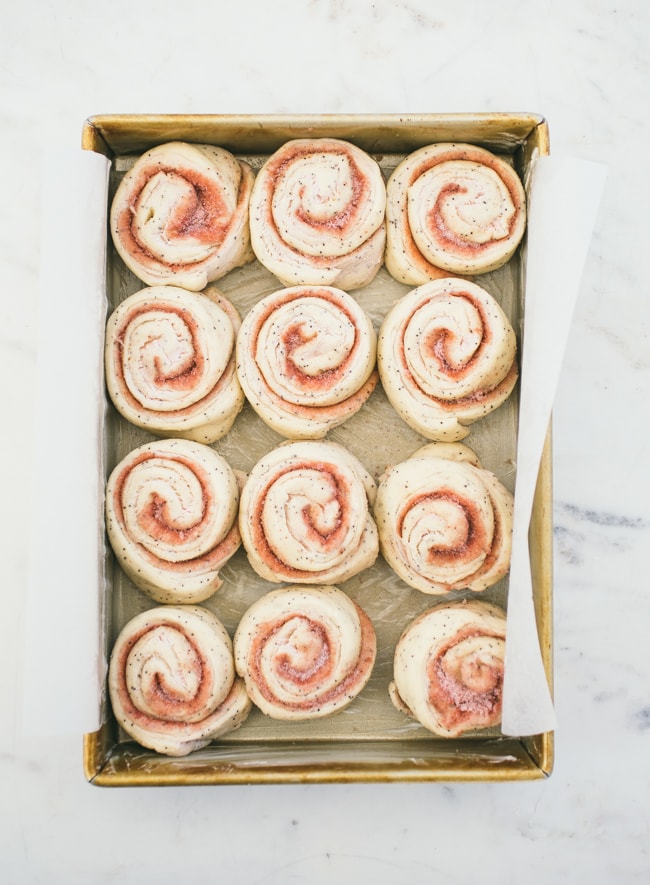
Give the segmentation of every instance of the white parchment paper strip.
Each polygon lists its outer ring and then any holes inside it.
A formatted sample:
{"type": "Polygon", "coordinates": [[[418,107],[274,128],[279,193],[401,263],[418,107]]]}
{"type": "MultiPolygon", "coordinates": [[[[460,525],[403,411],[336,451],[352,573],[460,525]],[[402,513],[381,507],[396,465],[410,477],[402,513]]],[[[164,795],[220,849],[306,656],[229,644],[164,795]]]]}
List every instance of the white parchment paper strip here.
{"type": "Polygon", "coordinates": [[[41,262],[31,550],[26,606],[23,729],[27,736],[79,735],[99,728],[99,707],[104,676],[100,641],[103,587],[100,569],[103,555],[101,434],[103,412],[102,345],[105,316],[106,214],[109,160],[90,151],[63,149],[49,151],[44,161],[41,248],[41,262]]]}
{"type": "Polygon", "coordinates": [[[537,159],[533,167],[530,191],[526,275],[526,295],[521,378],[512,562],[509,581],[502,726],[503,733],[513,736],[532,735],[555,729],[556,720],[550,693],[540,654],[532,597],[528,536],[534,492],[547,428],[550,418],[583,269],[604,184],[606,171],[602,165],[572,158],[547,156],[537,159]]]}

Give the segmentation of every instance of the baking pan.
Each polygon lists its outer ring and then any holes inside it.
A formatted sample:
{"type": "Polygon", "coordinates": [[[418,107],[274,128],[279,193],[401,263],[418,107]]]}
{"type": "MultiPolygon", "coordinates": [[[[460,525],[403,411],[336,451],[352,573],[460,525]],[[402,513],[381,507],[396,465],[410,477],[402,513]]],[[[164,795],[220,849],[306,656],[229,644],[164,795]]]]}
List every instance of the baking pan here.
{"type": "MultiPolygon", "coordinates": [[[[372,567],[342,586],[369,614],[377,631],[378,655],[371,681],[354,703],[332,718],[301,723],[271,721],[255,709],[240,729],[187,756],[174,759],[143,749],[118,729],[106,695],[102,696],[102,728],[84,737],[84,770],[89,782],[106,786],[200,784],[536,779],[549,775],[553,761],[553,733],[521,738],[504,737],[495,729],[454,739],[439,739],[392,708],[388,694],[395,643],[410,619],[439,600],[406,587],[381,559],[372,567]]],[[[375,156],[386,176],[407,153],[433,142],[467,142],[486,147],[511,162],[526,183],[533,157],[549,153],[548,128],[544,118],[535,114],[498,114],[255,116],[183,115],[106,115],[89,118],[82,129],[82,147],[111,158],[109,201],[120,179],[139,154],[157,144],[175,140],[220,145],[258,168],[267,156],[290,138],[327,136],[347,139],[375,156]]],[[[389,464],[402,460],[426,442],[397,417],[379,386],[359,413],[327,436],[351,449],[377,479],[389,464]]],[[[539,476],[530,536],[531,563],[540,642],[548,678],[552,672],[552,504],[551,439],[549,430],[539,476]]],[[[472,426],[466,442],[509,489],[514,490],[518,397],[516,391],[505,405],[472,426]]],[[[155,605],[121,572],[107,543],[104,560],[104,653],[106,661],[119,629],[130,617],[155,605]]],[[[203,604],[217,614],[232,636],[240,616],[252,601],[273,587],[253,573],[241,549],[222,571],[225,586],[203,604]]],[[[282,441],[246,405],[228,435],[213,445],[236,468],[248,472],[260,456],[282,441]]],[[[525,319],[525,242],[505,267],[476,279],[504,306],[520,339],[525,319]]],[[[256,260],[215,283],[244,316],[257,299],[282,287],[256,260]]],[[[105,410],[103,463],[106,473],[130,450],[155,438],[124,421],[107,401],[105,410]]],[[[411,288],[393,280],[383,267],[372,283],[354,294],[378,328],[389,307],[411,288]]],[[[124,265],[109,241],[107,245],[107,314],[127,295],[145,286],[124,265]]],[[[507,606],[507,578],[478,596],[507,606]]]]}

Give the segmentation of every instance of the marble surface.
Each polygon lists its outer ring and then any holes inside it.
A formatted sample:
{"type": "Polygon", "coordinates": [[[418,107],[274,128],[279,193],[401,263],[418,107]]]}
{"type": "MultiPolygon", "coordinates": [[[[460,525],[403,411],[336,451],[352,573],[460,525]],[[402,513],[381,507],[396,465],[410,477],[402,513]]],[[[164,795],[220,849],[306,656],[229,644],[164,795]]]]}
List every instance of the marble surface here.
{"type": "Polygon", "coordinates": [[[0,238],[3,273],[0,332],[3,398],[7,406],[1,437],[3,609],[0,625],[0,683],[3,721],[0,749],[0,878],[14,883],[207,882],[269,883],[355,881],[430,883],[646,882],[649,875],[650,667],[647,646],[650,611],[647,577],[650,513],[646,446],[650,378],[645,244],[650,185],[639,167],[650,139],[650,75],[647,52],[650,6],[640,0],[594,0],[447,4],[417,0],[326,0],[233,3],[115,2],[98,5],[69,0],[50,5],[27,0],[6,10],[0,36],[1,183],[3,198],[0,238]],[[81,738],[26,739],[17,716],[21,687],[33,414],[41,159],[50,144],[77,145],[86,116],[114,112],[431,112],[500,110],[540,112],[550,121],[552,151],[607,163],[609,175],[586,266],[555,406],[555,591],[556,767],[549,781],[517,784],[355,785],[102,790],[86,784],[81,770],[81,738]]]}

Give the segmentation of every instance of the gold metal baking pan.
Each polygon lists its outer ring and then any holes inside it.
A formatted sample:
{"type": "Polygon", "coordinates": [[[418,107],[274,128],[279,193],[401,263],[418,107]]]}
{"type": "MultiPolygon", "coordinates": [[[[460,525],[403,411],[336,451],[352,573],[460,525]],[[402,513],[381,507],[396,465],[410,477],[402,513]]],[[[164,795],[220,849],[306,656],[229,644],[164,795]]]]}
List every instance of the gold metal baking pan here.
{"type": "MultiPolygon", "coordinates": [[[[120,732],[104,696],[102,728],[84,738],[84,769],[89,782],[109,786],[138,785],[469,780],[514,780],[543,778],[552,771],[553,733],[527,738],[505,738],[496,730],[451,740],[437,738],[393,709],[387,694],[395,642],[410,619],[437,600],[402,585],[381,559],[372,567],[343,586],[366,609],[376,627],[379,649],[372,680],[353,704],[335,716],[307,723],[278,723],[254,710],[241,729],[182,759],[170,758],[143,749],[120,732]]],[[[457,141],[476,143],[510,159],[525,182],[532,158],[549,152],[547,124],[538,114],[252,116],[138,116],[112,115],[91,117],[83,126],[82,147],[111,158],[110,195],[136,155],[157,144],[175,140],[219,144],[258,167],[267,155],[290,138],[332,136],[349,140],[376,156],[386,175],[406,153],[432,142],[457,141]]],[[[355,453],[376,478],[390,462],[409,455],[425,441],[396,417],[379,388],[359,413],[329,435],[355,453]]],[[[530,534],[533,580],[539,632],[547,674],[552,671],[552,516],[551,445],[549,433],[541,467],[530,534]]],[[[516,392],[508,403],[473,426],[467,442],[511,490],[514,486],[518,399],[516,392]]],[[[271,588],[253,575],[241,550],[223,570],[224,586],[206,603],[233,633],[239,617],[252,600],[271,588]]],[[[107,545],[104,567],[105,584],[105,658],[124,621],[155,604],[132,586],[116,564],[107,545]]],[[[263,453],[282,441],[245,406],[228,436],[213,445],[237,468],[247,471],[263,453]]],[[[525,319],[524,248],[502,269],[480,277],[480,282],[499,299],[519,332],[525,319]]],[[[256,262],[230,273],[216,284],[244,315],[256,299],[282,286],[256,262]]],[[[147,432],[128,426],[107,403],[103,459],[108,472],[127,451],[152,438],[147,432]]],[[[378,326],[392,301],[409,290],[381,270],[372,284],[354,294],[378,326]]],[[[107,307],[110,311],[121,299],[144,286],[125,267],[108,242],[107,307]]],[[[505,605],[508,596],[506,579],[480,596],[505,605]]]]}

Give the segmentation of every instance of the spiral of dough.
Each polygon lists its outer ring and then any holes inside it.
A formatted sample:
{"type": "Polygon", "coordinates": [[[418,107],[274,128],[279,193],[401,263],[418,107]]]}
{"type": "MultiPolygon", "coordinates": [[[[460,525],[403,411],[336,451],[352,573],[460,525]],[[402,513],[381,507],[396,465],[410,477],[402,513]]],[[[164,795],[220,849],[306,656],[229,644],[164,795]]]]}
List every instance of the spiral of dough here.
{"type": "Polygon", "coordinates": [[[456,737],[468,731],[497,726],[501,720],[505,643],[505,613],[497,606],[481,601],[467,601],[435,606],[419,616],[406,628],[397,644],[394,657],[394,680],[388,689],[395,707],[413,717],[432,732],[443,737],[456,737]]]}
{"type": "Polygon", "coordinates": [[[473,452],[460,444],[432,443],[415,452],[409,459],[387,469],[379,482],[374,509],[382,554],[394,571],[410,586],[429,594],[443,594],[456,590],[483,591],[504,577],[510,565],[513,505],[512,495],[492,472],[483,468],[473,452]]]}
{"type": "Polygon", "coordinates": [[[182,756],[207,745],[210,741],[235,729],[246,719],[252,705],[242,680],[236,676],[230,637],[218,618],[207,610],[198,606],[163,606],[141,613],[126,623],[114,644],[109,665],[108,686],[113,711],[118,722],[132,738],[143,746],[165,755],[182,756]]]}
{"type": "Polygon", "coordinates": [[[106,491],[106,524],[109,540],[121,566],[137,586],[159,603],[193,603],[205,600],[222,586],[219,570],[241,545],[237,519],[239,495],[238,483],[234,472],[222,456],[207,446],[187,440],[173,439],[144,444],[127,454],[110,474],[106,491]]]}
{"type": "Polygon", "coordinates": [[[242,541],[252,567],[262,578],[276,583],[285,582],[309,584],[320,584],[344,581],[373,564],[378,554],[377,530],[370,511],[376,488],[374,481],[359,461],[340,445],[327,441],[298,441],[283,444],[262,457],[252,469],[243,487],[240,504],[239,523],[242,541]]]}
{"type": "Polygon", "coordinates": [[[307,284],[336,286],[345,290],[360,288],[372,280],[382,264],[385,242],[386,187],[379,166],[367,153],[349,142],[331,138],[289,140],[270,156],[256,177],[250,204],[251,243],[258,260],[286,286],[307,284]]]}
{"type": "Polygon", "coordinates": [[[429,439],[450,441],[464,438],[469,433],[468,426],[500,406],[510,396],[518,378],[516,355],[516,337],[510,321],[498,303],[486,290],[474,283],[453,278],[442,278],[413,289],[400,299],[385,317],[378,338],[377,360],[382,385],[392,405],[405,422],[429,439]]]}
{"type": "Polygon", "coordinates": [[[249,204],[254,177],[251,167],[222,148],[210,145],[171,142],[153,148],[142,155],[124,176],[117,189],[111,205],[110,228],[116,250],[130,270],[147,285],[175,285],[194,291],[200,291],[211,281],[217,280],[233,269],[253,259],[248,218],[249,204]]]}
{"type": "Polygon", "coordinates": [[[359,410],[377,384],[376,359],[376,336],[371,321],[352,297],[344,291],[331,287],[295,286],[272,293],[258,302],[244,318],[237,340],[237,370],[240,383],[252,407],[267,424],[283,436],[293,439],[319,439],[359,410]]]}
{"type": "Polygon", "coordinates": [[[419,148],[400,163],[387,181],[387,238],[385,262],[389,273],[400,282],[416,285],[451,274],[469,275],[482,274],[502,266],[512,257],[524,234],[526,225],[526,200],[524,188],[516,172],[507,162],[486,149],[467,144],[441,143],[419,148]]]}
{"type": "Polygon", "coordinates": [[[105,349],[105,374],[107,390],[114,405],[127,421],[159,435],[191,439],[209,444],[225,435],[230,429],[245,400],[236,372],[235,346],[240,324],[239,315],[231,303],[215,287],[209,287],[201,294],[170,286],[144,288],[123,300],[111,315],[107,323],[105,349]]]}
{"type": "Polygon", "coordinates": [[[365,612],[336,586],[298,586],[271,591],[254,603],[242,616],[234,637],[234,653],[237,672],[242,676],[253,703],[273,719],[300,720],[324,717],[342,709],[353,701],[369,681],[376,655],[376,640],[373,625],[365,612]]]}

